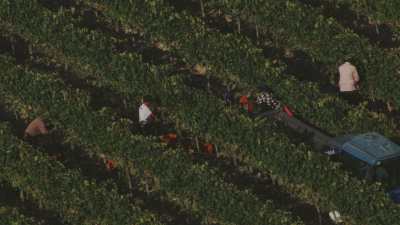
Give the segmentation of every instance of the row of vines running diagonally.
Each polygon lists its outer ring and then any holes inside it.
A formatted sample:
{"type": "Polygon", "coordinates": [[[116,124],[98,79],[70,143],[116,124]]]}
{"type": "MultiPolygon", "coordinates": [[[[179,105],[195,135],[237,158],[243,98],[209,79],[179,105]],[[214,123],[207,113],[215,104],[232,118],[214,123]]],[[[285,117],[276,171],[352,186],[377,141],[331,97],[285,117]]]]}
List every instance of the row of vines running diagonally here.
{"type": "MultiPolygon", "coordinates": [[[[260,83],[267,84],[283,101],[294,109],[295,115],[335,136],[351,133],[377,131],[394,140],[400,139],[397,121],[385,114],[369,110],[365,104],[351,105],[334,94],[320,92],[317,82],[303,82],[286,73],[286,66],[265,56],[259,46],[240,32],[222,32],[207,24],[204,15],[196,16],[187,11],[177,10],[173,1],[160,0],[140,1],[69,0],[65,1],[20,0],[14,1],[2,0],[0,4],[0,66],[2,73],[0,80],[0,143],[5,147],[1,155],[0,186],[6,185],[20,193],[19,198],[33,202],[36,207],[49,212],[61,224],[235,224],[329,224],[328,211],[339,210],[347,224],[396,224],[399,218],[397,206],[393,204],[379,183],[367,183],[356,178],[304,140],[270,119],[253,119],[236,105],[226,105],[221,94],[229,86],[236,86],[235,100],[244,93],[254,92],[260,83]],[[26,124],[38,117],[44,117],[54,131],[61,131],[62,137],[56,147],[70,146],[59,151],[86,156],[73,164],[50,154],[49,150],[23,139],[13,128],[26,124]],[[157,100],[159,116],[162,125],[149,132],[142,131],[137,120],[137,108],[141,103],[141,98],[148,95],[157,100]],[[109,159],[115,175],[105,180],[86,172],[84,163],[92,163],[105,158],[109,159]],[[255,184],[235,182],[234,173],[244,177],[256,170],[255,180],[261,180],[259,176],[267,176],[277,196],[264,196],[269,189],[263,186],[260,192],[255,184]],[[195,88],[186,81],[192,77],[189,70],[195,64],[203,64],[207,70],[208,88],[202,89],[195,88]],[[174,145],[165,144],[159,137],[167,130],[176,132],[178,138],[190,141],[190,146],[181,143],[174,145]],[[312,211],[302,207],[303,213],[281,203],[280,198],[289,194],[291,202],[312,206],[312,211]],[[200,157],[199,142],[212,143],[217,154],[200,157]],[[145,199],[155,198],[169,209],[161,213],[157,207],[147,207],[145,199]],[[163,213],[173,216],[185,215],[181,222],[165,219],[163,213]],[[304,213],[310,213],[318,210],[313,219],[308,219],[304,213]],[[146,197],[134,196],[142,192],[146,197]]],[[[365,74],[362,93],[366,99],[398,102],[397,84],[391,75],[397,73],[398,58],[394,51],[381,49],[351,30],[344,27],[334,19],[324,17],[322,9],[291,0],[284,1],[198,1],[201,9],[210,12],[220,11],[250,25],[255,25],[263,38],[285,48],[300,49],[328,68],[324,78],[331,81],[336,74],[336,61],[350,54],[359,59],[360,70],[365,74]],[[344,45],[332,47],[332,38],[344,45]]],[[[0,214],[6,224],[51,224],[8,204],[3,207],[0,198],[0,214]]],[[[104,173],[103,169],[94,166],[94,173],[104,173]]]]}

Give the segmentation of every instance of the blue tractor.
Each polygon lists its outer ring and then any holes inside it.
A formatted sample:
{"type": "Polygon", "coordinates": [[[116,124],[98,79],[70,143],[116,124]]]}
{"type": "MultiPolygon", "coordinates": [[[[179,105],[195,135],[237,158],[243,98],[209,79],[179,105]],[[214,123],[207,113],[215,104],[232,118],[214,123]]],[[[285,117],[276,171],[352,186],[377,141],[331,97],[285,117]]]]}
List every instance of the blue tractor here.
{"type": "Polygon", "coordinates": [[[368,181],[379,181],[384,185],[393,201],[400,204],[400,146],[381,135],[373,132],[356,135],[347,135],[332,139],[332,143],[330,143],[330,149],[324,153],[326,153],[339,160],[353,173],[358,177],[365,179],[368,181]]]}
{"type": "Polygon", "coordinates": [[[400,203],[400,146],[388,139],[378,133],[372,132],[356,135],[352,134],[334,138],[327,135],[321,131],[295,117],[289,117],[286,113],[278,111],[264,113],[264,115],[269,115],[281,121],[298,132],[310,134],[313,143],[316,148],[326,154],[331,156],[333,160],[342,162],[346,168],[357,177],[371,181],[379,181],[385,186],[394,202],[400,203]]]}
{"type": "MultiPolygon", "coordinates": [[[[332,160],[342,162],[344,167],[356,176],[371,182],[376,181],[381,182],[392,200],[396,203],[400,203],[400,146],[381,135],[375,132],[353,135],[346,135],[339,137],[331,137],[312,126],[300,120],[293,116],[289,116],[285,113],[280,111],[270,111],[259,115],[264,116],[272,117],[282,122],[287,126],[299,132],[308,134],[317,149],[330,156],[332,160]]],[[[341,222],[340,215],[337,211],[330,213],[331,218],[336,222],[341,222]],[[331,217],[337,217],[335,219],[331,217]]]]}

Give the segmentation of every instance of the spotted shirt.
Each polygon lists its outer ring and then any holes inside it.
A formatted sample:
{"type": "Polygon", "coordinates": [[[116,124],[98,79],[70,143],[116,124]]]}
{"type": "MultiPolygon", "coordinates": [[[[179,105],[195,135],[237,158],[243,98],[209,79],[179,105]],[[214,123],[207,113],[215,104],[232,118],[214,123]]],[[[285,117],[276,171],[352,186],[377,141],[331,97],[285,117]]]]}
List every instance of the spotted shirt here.
{"type": "Polygon", "coordinates": [[[280,102],[274,99],[273,98],[271,94],[266,92],[262,92],[264,93],[260,93],[256,98],[256,103],[259,105],[264,104],[271,108],[275,110],[276,109],[280,108],[280,102]]]}

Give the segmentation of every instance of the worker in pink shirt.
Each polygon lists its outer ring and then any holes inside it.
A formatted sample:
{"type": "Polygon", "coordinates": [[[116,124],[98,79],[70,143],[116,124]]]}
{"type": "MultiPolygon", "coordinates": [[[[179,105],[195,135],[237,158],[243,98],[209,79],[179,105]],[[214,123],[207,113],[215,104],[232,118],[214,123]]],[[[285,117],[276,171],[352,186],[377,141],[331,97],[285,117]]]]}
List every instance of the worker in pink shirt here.
{"type": "Polygon", "coordinates": [[[39,118],[34,119],[27,127],[24,132],[24,138],[33,137],[40,135],[46,134],[48,133],[48,129],[46,127],[45,123],[42,118],[38,117],[39,118]]]}
{"type": "MultiPolygon", "coordinates": [[[[49,124],[47,124],[46,120],[41,117],[37,117],[32,121],[29,124],[25,129],[23,139],[27,141],[32,144],[42,146],[47,145],[51,145],[58,139],[54,137],[54,132],[52,135],[48,135],[49,133],[49,124]]],[[[55,156],[56,158],[59,156],[55,156]]]]}
{"type": "Polygon", "coordinates": [[[357,103],[357,91],[359,87],[358,88],[359,76],[356,67],[349,62],[348,63],[347,61],[340,65],[338,69],[339,73],[339,86],[340,94],[343,98],[347,99],[350,103],[355,104],[357,103]]]}

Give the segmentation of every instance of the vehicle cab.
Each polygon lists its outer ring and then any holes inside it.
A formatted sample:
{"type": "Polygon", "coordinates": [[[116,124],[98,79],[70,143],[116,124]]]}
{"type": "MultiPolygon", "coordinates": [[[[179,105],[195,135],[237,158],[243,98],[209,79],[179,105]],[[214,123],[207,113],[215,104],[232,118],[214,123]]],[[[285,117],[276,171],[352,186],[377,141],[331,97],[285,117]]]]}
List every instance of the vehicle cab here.
{"type": "Polygon", "coordinates": [[[330,149],[326,153],[330,155],[335,159],[341,161],[346,168],[347,168],[358,177],[370,181],[377,181],[382,183],[394,202],[400,203],[400,146],[381,135],[373,132],[356,135],[348,135],[336,138],[334,138],[329,145],[330,149]]]}

